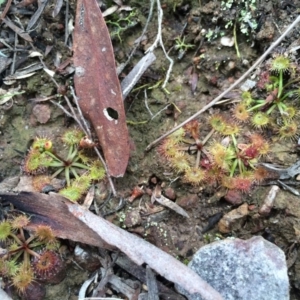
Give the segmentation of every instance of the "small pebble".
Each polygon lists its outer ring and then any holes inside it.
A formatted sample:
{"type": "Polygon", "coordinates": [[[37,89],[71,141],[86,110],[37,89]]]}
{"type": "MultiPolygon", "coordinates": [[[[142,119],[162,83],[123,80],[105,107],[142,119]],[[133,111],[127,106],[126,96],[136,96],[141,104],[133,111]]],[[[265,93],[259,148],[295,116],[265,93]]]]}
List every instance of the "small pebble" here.
{"type": "Polygon", "coordinates": [[[235,209],[231,211],[225,215],[223,217],[219,222],[218,225],[219,231],[222,233],[228,233],[241,227],[241,224],[244,219],[248,214],[248,204],[244,203],[236,209],[235,209]]]}
{"type": "Polygon", "coordinates": [[[242,203],[243,202],[242,197],[242,193],[240,191],[234,190],[228,190],[227,194],[224,197],[225,200],[229,203],[233,205],[238,205],[242,203]]]}
{"type": "Polygon", "coordinates": [[[233,37],[229,37],[225,36],[220,39],[220,43],[224,46],[229,47],[233,47],[234,45],[234,39],[233,37]]]}
{"type": "Polygon", "coordinates": [[[176,201],[176,194],[173,188],[169,187],[164,190],[164,195],[169,199],[174,201],[175,199],[176,201]]]}
{"type": "Polygon", "coordinates": [[[175,203],[183,208],[192,208],[196,206],[198,204],[199,198],[196,194],[189,194],[191,195],[184,196],[180,198],[175,203]]]}
{"type": "Polygon", "coordinates": [[[39,123],[44,124],[48,122],[50,118],[51,114],[51,110],[49,106],[50,105],[44,104],[38,104],[33,107],[33,111],[32,112],[33,114],[36,118],[39,123]]]}

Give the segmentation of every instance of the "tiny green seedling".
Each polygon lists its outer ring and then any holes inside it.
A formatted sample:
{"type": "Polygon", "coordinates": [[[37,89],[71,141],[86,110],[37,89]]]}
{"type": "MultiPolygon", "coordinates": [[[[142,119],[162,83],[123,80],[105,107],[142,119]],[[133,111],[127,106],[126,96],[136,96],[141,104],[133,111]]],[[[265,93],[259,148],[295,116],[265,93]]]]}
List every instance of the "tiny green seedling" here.
{"type": "Polygon", "coordinates": [[[187,50],[190,49],[194,48],[194,45],[185,43],[185,37],[181,38],[182,37],[178,37],[174,40],[176,41],[175,49],[179,51],[178,58],[178,59],[182,59],[187,50]]]}

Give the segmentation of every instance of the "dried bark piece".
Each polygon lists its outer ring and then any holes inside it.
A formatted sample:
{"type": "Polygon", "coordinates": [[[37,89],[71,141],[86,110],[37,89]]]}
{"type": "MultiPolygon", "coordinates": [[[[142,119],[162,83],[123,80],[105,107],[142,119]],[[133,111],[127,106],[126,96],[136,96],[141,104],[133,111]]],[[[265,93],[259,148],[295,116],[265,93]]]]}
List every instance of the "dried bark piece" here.
{"type": "Polygon", "coordinates": [[[122,95],[119,81],[116,72],[112,45],[106,25],[96,0],[78,0],[77,5],[76,22],[74,32],[74,63],[76,69],[74,79],[76,92],[79,97],[79,105],[85,116],[89,118],[94,127],[101,145],[110,175],[114,177],[120,177],[124,175],[128,163],[129,155],[129,140],[122,95]]]}
{"type": "Polygon", "coordinates": [[[228,233],[235,229],[239,229],[241,226],[242,221],[243,221],[248,214],[249,212],[247,203],[244,203],[244,204],[224,215],[218,224],[219,231],[222,233],[228,233]]]}

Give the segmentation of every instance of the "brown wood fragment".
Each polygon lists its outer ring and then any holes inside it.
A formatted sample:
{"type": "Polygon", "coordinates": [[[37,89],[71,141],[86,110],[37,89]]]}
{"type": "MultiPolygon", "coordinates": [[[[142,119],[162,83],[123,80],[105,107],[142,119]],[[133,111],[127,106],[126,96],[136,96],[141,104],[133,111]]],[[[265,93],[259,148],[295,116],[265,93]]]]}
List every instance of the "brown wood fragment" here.
{"type": "Polygon", "coordinates": [[[124,175],[128,163],[129,155],[129,140],[122,95],[119,81],[116,72],[113,50],[109,34],[103,17],[96,0],[77,0],[76,22],[74,32],[74,64],[76,69],[74,79],[76,92],[79,98],[79,105],[85,116],[89,118],[94,127],[101,145],[110,175],[114,177],[120,177],[124,175]]]}

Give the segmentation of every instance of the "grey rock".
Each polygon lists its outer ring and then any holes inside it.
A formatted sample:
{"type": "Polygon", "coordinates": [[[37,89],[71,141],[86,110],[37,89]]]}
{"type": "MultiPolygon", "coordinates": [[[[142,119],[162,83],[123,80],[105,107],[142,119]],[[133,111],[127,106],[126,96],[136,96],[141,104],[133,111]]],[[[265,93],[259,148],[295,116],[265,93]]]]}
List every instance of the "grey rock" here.
{"type": "MultiPolygon", "coordinates": [[[[224,297],[224,300],[280,300],[285,300],[289,299],[289,284],[287,272],[287,267],[284,252],[278,247],[262,238],[257,236],[247,240],[235,239],[231,240],[229,239],[212,243],[203,247],[196,252],[192,260],[188,266],[206,281],[224,297]]],[[[191,295],[184,290],[180,286],[176,286],[179,292],[183,294],[190,300],[202,300],[201,296],[195,294],[191,295]]]]}

